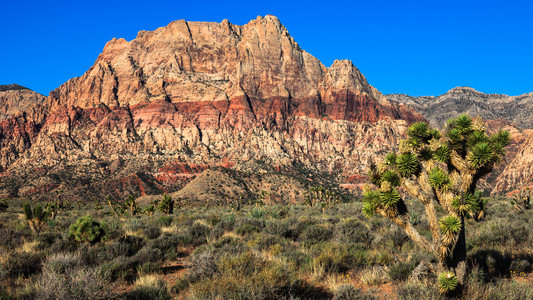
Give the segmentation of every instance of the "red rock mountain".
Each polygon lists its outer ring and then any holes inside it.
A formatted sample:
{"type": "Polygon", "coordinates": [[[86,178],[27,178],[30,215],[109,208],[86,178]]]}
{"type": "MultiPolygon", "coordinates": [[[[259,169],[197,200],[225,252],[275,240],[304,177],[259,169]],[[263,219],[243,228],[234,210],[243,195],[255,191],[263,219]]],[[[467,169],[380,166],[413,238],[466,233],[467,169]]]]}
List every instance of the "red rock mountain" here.
{"type": "Polygon", "coordinates": [[[130,193],[151,194],[177,190],[196,173],[214,166],[228,166],[241,171],[260,173],[259,164],[285,168],[300,165],[328,172],[340,171],[345,178],[355,178],[364,171],[369,158],[382,154],[395,145],[409,123],[424,118],[401,104],[391,103],[373,87],[349,60],[336,61],[328,68],[310,54],[301,49],[275,16],[257,17],[244,26],[233,25],[226,20],[218,23],[177,21],[151,32],[141,31],[134,40],[114,39],[108,42],[94,64],[84,75],[67,81],[44,99],[34,93],[19,101],[15,95],[24,91],[2,91],[11,94],[1,98],[0,141],[0,195],[42,197],[68,185],[70,194],[83,198],[98,198],[110,193],[120,196],[130,193]]]}

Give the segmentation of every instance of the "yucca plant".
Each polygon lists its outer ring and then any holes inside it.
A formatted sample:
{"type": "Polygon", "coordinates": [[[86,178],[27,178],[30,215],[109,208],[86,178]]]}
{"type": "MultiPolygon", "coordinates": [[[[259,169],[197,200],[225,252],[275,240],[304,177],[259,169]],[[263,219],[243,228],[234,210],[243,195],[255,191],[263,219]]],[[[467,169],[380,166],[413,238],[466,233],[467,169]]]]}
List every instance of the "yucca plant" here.
{"type": "Polygon", "coordinates": [[[79,242],[85,242],[93,244],[106,240],[108,236],[108,231],[106,223],[101,223],[95,220],[90,216],[78,218],[74,224],[70,225],[68,233],[69,237],[79,242]]]}
{"type": "Polygon", "coordinates": [[[504,147],[509,144],[509,133],[504,130],[490,136],[485,132],[483,121],[479,118],[474,119],[467,115],[460,115],[454,119],[450,119],[442,130],[431,129],[427,123],[419,122],[412,124],[407,131],[407,137],[399,144],[399,151],[387,154],[383,162],[370,165],[369,179],[373,186],[367,185],[364,192],[363,214],[368,217],[378,214],[390,219],[406,232],[415,244],[433,254],[439,261],[437,268],[442,271],[456,270],[453,279],[442,280],[446,290],[455,289],[454,280],[462,283],[466,258],[466,252],[464,219],[468,217],[479,219],[485,204],[480,192],[475,190],[478,180],[492,171],[494,167],[502,158],[505,153],[504,147]],[[430,240],[419,233],[411,221],[411,214],[405,204],[400,191],[404,191],[424,205],[432,236],[430,240]],[[443,217],[438,217],[436,206],[441,206],[445,213],[443,217]]]}
{"type": "Polygon", "coordinates": [[[458,279],[456,275],[450,272],[444,272],[439,275],[438,280],[439,291],[444,294],[449,294],[455,291],[459,284],[458,279]]]}

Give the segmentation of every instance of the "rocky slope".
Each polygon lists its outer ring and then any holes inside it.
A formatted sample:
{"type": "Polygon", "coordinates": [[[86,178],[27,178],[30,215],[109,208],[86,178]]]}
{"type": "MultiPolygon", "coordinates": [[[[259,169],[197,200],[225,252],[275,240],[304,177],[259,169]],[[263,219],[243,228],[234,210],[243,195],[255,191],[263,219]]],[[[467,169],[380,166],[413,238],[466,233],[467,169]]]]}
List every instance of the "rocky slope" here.
{"type": "Polygon", "coordinates": [[[533,184],[533,129],[533,93],[516,96],[510,96],[498,94],[485,94],[468,87],[457,87],[440,96],[413,97],[401,94],[392,94],[386,95],[387,99],[394,103],[409,105],[419,111],[434,127],[440,127],[444,125],[446,120],[461,113],[467,113],[473,116],[480,116],[487,121],[487,129],[493,132],[501,128],[508,130],[511,134],[511,144],[507,150],[507,157],[500,167],[487,180],[485,187],[495,193],[506,192],[533,184]]]}
{"type": "MultiPolygon", "coordinates": [[[[130,193],[141,195],[177,190],[203,170],[215,166],[227,166],[243,172],[262,174],[261,165],[287,169],[302,165],[307,168],[341,173],[344,178],[357,178],[365,169],[370,158],[384,153],[395,145],[409,123],[424,118],[401,104],[392,103],[371,85],[350,61],[336,61],[328,68],[310,54],[301,49],[275,16],[257,17],[244,26],[233,25],[226,20],[216,23],[177,21],[151,32],[141,31],[135,40],[114,39],[107,43],[93,66],[81,77],[71,79],[52,92],[25,124],[35,124],[29,143],[19,149],[14,157],[7,151],[2,151],[0,158],[4,172],[0,173],[0,194],[14,196],[30,196],[43,197],[59,190],[79,199],[98,198],[108,194],[123,196],[130,193]]],[[[5,122],[11,122],[0,137],[1,143],[11,143],[18,127],[10,116],[5,122]]],[[[19,112],[28,110],[20,106],[19,112]]]]}

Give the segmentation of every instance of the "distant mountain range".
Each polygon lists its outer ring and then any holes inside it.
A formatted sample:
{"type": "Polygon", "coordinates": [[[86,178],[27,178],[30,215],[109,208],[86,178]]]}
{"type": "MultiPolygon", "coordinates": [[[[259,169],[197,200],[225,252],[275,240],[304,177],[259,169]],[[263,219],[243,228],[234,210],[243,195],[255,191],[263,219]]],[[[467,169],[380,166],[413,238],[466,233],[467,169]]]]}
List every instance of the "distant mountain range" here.
{"type": "Polygon", "coordinates": [[[485,94],[469,87],[457,87],[444,94],[436,97],[429,96],[419,97],[414,97],[402,94],[392,94],[386,95],[387,99],[394,103],[401,103],[410,105],[425,117],[434,127],[441,127],[450,118],[455,116],[460,113],[467,113],[473,116],[480,116],[486,120],[504,119],[515,124],[521,128],[528,129],[533,129],[533,93],[529,93],[518,96],[510,96],[499,94],[485,94]]]}

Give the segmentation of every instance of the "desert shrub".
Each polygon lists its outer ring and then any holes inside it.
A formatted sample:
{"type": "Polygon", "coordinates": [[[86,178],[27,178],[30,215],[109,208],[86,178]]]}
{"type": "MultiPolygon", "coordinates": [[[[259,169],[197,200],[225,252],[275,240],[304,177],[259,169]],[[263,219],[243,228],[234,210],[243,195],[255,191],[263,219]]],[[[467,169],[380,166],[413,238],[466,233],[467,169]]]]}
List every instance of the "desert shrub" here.
{"type": "Polygon", "coordinates": [[[210,251],[200,253],[196,253],[192,256],[191,261],[192,266],[188,274],[188,278],[192,281],[196,281],[211,277],[219,271],[218,264],[220,257],[216,252],[210,251]]]}
{"type": "Polygon", "coordinates": [[[209,239],[212,240],[216,240],[220,238],[225,232],[224,228],[217,226],[216,226],[210,231],[209,235],[209,239]]]}
{"type": "Polygon", "coordinates": [[[284,237],[290,237],[290,229],[287,223],[287,222],[282,221],[278,220],[267,220],[265,223],[265,231],[271,234],[284,237]]]}
{"type": "Polygon", "coordinates": [[[159,249],[165,258],[170,260],[178,257],[183,254],[177,248],[187,246],[192,244],[193,240],[191,236],[186,232],[175,235],[166,233],[155,239],[148,241],[147,246],[154,249],[159,249]]]}
{"type": "Polygon", "coordinates": [[[217,276],[204,277],[204,280],[191,282],[189,290],[191,299],[269,299],[290,298],[291,294],[301,289],[301,283],[295,277],[291,270],[284,268],[283,265],[261,259],[257,257],[250,252],[245,252],[235,256],[222,256],[217,264],[218,268],[217,276]]]}
{"type": "Polygon", "coordinates": [[[120,256],[113,259],[112,261],[101,264],[99,269],[100,275],[104,278],[109,281],[115,281],[121,279],[123,280],[128,278],[136,267],[132,264],[130,259],[124,256],[120,256]]]}
{"type": "Polygon", "coordinates": [[[74,269],[84,266],[84,263],[79,254],[65,253],[56,253],[58,254],[53,254],[48,257],[44,263],[43,271],[51,272],[57,274],[63,274],[69,272],[74,269]]]}
{"type": "Polygon", "coordinates": [[[159,300],[170,300],[171,296],[167,288],[166,284],[164,280],[158,279],[152,275],[148,275],[139,278],[136,282],[134,290],[129,293],[126,297],[126,299],[131,300],[150,300],[154,299],[159,300]]]}
{"type": "Polygon", "coordinates": [[[436,285],[432,284],[427,284],[416,281],[410,281],[406,283],[398,286],[397,291],[398,299],[402,300],[425,299],[436,299],[434,300],[443,299],[448,299],[440,293],[436,285]]]}
{"type": "Polygon", "coordinates": [[[248,248],[240,239],[232,237],[233,236],[224,236],[219,239],[213,243],[213,249],[218,253],[222,253],[230,255],[236,255],[243,252],[247,250],[248,248]]]}
{"type": "Polygon", "coordinates": [[[240,226],[234,231],[238,234],[243,236],[248,235],[255,232],[259,232],[262,230],[256,226],[249,224],[244,224],[240,226]]]}
{"type": "Polygon", "coordinates": [[[58,239],[62,239],[61,234],[60,234],[56,232],[46,232],[38,235],[37,239],[36,239],[38,243],[37,247],[40,251],[41,250],[48,248],[55,243],[58,239]]]}
{"type": "Polygon", "coordinates": [[[106,251],[113,257],[122,256],[126,256],[128,257],[133,255],[139,251],[145,244],[142,238],[136,236],[132,236],[128,235],[120,238],[110,243],[105,245],[106,251]]]}
{"type": "Polygon", "coordinates": [[[406,262],[402,262],[400,261],[390,266],[388,274],[392,281],[404,281],[408,279],[416,266],[416,262],[412,261],[406,262]]]}
{"type": "Polygon", "coordinates": [[[158,218],[155,223],[159,226],[162,227],[167,227],[171,225],[174,217],[170,216],[163,215],[158,218]]]}
{"type": "Polygon", "coordinates": [[[354,287],[353,285],[348,284],[344,284],[340,286],[334,291],[334,295],[333,299],[336,300],[372,300],[377,298],[365,293],[359,289],[354,287]]]}
{"type": "Polygon", "coordinates": [[[157,273],[161,271],[163,265],[161,261],[152,261],[154,262],[148,261],[139,261],[136,265],[136,273],[140,276],[144,275],[149,274],[157,273]]]}
{"type": "Polygon", "coordinates": [[[314,224],[307,227],[303,232],[300,238],[307,244],[314,244],[320,242],[327,241],[331,238],[332,234],[332,230],[322,225],[318,224],[314,224]]]}
{"type": "Polygon", "coordinates": [[[249,234],[255,232],[259,232],[263,229],[265,224],[263,220],[251,218],[239,218],[235,223],[235,228],[236,228],[235,232],[241,235],[244,235],[249,234]]]}
{"type": "Polygon", "coordinates": [[[80,257],[74,254],[58,254],[50,256],[45,262],[42,275],[39,278],[35,286],[35,291],[39,299],[108,299],[112,297],[112,293],[110,287],[97,269],[84,266],[80,257]]]}
{"type": "Polygon", "coordinates": [[[308,267],[312,262],[312,257],[305,253],[299,250],[295,249],[288,249],[284,251],[283,250],[282,255],[285,259],[286,263],[293,266],[297,269],[304,269],[308,267]]]}
{"type": "Polygon", "coordinates": [[[79,242],[87,242],[93,244],[97,243],[101,241],[105,241],[108,237],[108,233],[107,224],[98,222],[88,215],[87,217],[81,217],[73,224],[69,228],[69,237],[79,242]]]}
{"type": "Polygon", "coordinates": [[[362,270],[360,274],[361,274],[361,281],[367,285],[379,285],[389,281],[388,280],[389,276],[388,277],[387,270],[382,266],[373,266],[373,267],[366,269],[362,270]]]}
{"type": "Polygon", "coordinates": [[[10,250],[16,248],[20,246],[25,242],[23,241],[29,238],[31,234],[29,235],[24,233],[24,232],[10,228],[0,228],[0,246],[4,247],[8,250],[10,250]]]}
{"type": "Polygon", "coordinates": [[[195,222],[188,230],[188,234],[192,237],[194,246],[195,245],[200,245],[206,242],[206,239],[210,232],[211,231],[209,227],[199,222],[195,222]]]}
{"type": "Polygon", "coordinates": [[[43,257],[42,253],[22,252],[14,252],[9,254],[3,267],[4,271],[3,277],[14,278],[21,276],[28,277],[41,271],[41,265],[43,257]]]}
{"type": "Polygon", "coordinates": [[[257,238],[255,245],[256,248],[261,251],[268,250],[273,246],[276,245],[286,245],[287,243],[288,242],[284,239],[278,236],[267,234],[260,234],[257,238]]]}
{"type": "Polygon", "coordinates": [[[370,230],[367,225],[355,218],[348,218],[336,225],[335,235],[338,240],[343,243],[362,243],[370,245],[372,241],[372,236],[370,230]]]}
{"type": "Polygon", "coordinates": [[[221,221],[220,222],[216,224],[216,228],[221,228],[226,231],[230,231],[234,229],[235,220],[235,216],[233,214],[229,214],[223,216],[221,221]]]}
{"type": "Polygon", "coordinates": [[[4,289],[1,285],[0,287],[0,299],[5,300],[13,300],[17,299],[5,290],[4,289]]]}
{"type": "Polygon", "coordinates": [[[148,226],[143,229],[143,235],[148,239],[154,239],[158,238],[161,234],[161,230],[159,227],[155,226],[148,226]]]}
{"type": "Polygon", "coordinates": [[[141,249],[131,258],[132,262],[134,262],[138,264],[142,264],[146,262],[155,262],[164,261],[165,257],[161,249],[153,248],[150,247],[150,246],[146,246],[141,249]]]}

